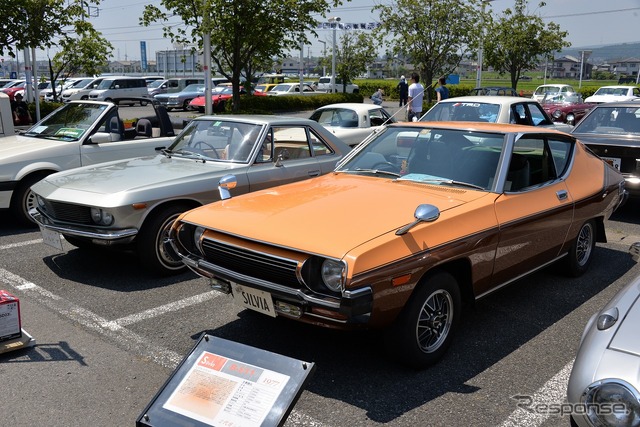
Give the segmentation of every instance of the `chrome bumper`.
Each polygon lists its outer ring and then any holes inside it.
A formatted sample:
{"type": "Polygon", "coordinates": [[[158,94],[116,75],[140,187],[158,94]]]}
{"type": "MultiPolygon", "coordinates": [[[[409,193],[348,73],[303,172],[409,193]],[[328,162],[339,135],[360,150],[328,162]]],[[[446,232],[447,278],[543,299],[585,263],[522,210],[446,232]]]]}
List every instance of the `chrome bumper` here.
{"type": "Polygon", "coordinates": [[[133,228],[106,230],[84,226],[62,225],[56,225],[52,223],[50,219],[34,208],[28,211],[33,220],[42,228],[56,232],[64,235],[73,236],[94,240],[108,242],[105,244],[117,243],[114,241],[123,240],[127,240],[119,243],[127,243],[133,239],[138,233],[138,229],[133,228]]]}

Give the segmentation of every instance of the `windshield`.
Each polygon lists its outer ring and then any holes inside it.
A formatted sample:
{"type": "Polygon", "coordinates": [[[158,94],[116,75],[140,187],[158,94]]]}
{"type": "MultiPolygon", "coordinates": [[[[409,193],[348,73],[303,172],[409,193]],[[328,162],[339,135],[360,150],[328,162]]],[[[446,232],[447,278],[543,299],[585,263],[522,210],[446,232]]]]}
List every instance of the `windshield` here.
{"type": "Polygon", "coordinates": [[[109,107],[105,105],[82,103],[71,103],[63,106],[36,124],[28,130],[23,135],[28,136],[68,141],[75,141],[91,129],[98,119],[109,107]]]}
{"type": "Polygon", "coordinates": [[[153,81],[146,86],[149,88],[156,88],[160,87],[164,82],[165,84],[165,80],[155,80],[153,81]]]}
{"type": "Polygon", "coordinates": [[[387,179],[407,180],[421,183],[470,187],[488,191],[493,185],[505,139],[503,134],[497,134],[459,130],[403,126],[390,126],[362,148],[352,157],[337,167],[336,172],[370,175],[387,179]]]}
{"type": "Polygon", "coordinates": [[[185,87],[182,92],[202,92],[204,93],[205,86],[202,84],[193,84],[185,87]]]}
{"type": "Polygon", "coordinates": [[[559,93],[560,91],[560,87],[556,86],[541,86],[536,89],[535,94],[536,95],[541,95],[559,93]]]}
{"type": "Polygon", "coordinates": [[[353,128],[357,128],[359,124],[358,121],[358,116],[354,110],[342,108],[326,108],[317,110],[311,115],[310,119],[315,121],[325,126],[331,126],[353,128]]]}
{"type": "Polygon", "coordinates": [[[440,102],[428,111],[419,121],[461,121],[488,122],[495,123],[498,119],[500,111],[500,104],[477,102],[440,102]]]}
{"type": "Polygon", "coordinates": [[[636,134],[640,133],[640,107],[625,107],[603,106],[598,106],[589,114],[578,123],[572,131],[572,133],[614,134],[624,134],[631,133],[636,134]]]}
{"type": "Polygon", "coordinates": [[[244,123],[225,120],[193,120],[189,124],[168,149],[168,154],[217,161],[235,163],[248,163],[254,148],[258,143],[264,125],[252,123],[244,123]]]}
{"type": "Polygon", "coordinates": [[[626,88],[603,87],[602,87],[601,87],[593,94],[596,95],[604,95],[623,96],[627,95],[628,89],[626,88]]]}

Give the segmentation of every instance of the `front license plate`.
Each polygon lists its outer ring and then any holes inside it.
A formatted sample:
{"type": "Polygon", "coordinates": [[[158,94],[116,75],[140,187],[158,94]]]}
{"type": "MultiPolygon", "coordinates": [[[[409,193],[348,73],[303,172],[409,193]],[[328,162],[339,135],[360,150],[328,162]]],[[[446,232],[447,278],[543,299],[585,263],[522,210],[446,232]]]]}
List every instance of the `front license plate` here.
{"type": "Polygon", "coordinates": [[[58,233],[41,227],[40,229],[42,234],[43,242],[47,245],[57,249],[61,251],[63,250],[61,235],[58,233]]]}
{"type": "Polygon", "coordinates": [[[601,157],[602,159],[617,170],[620,171],[620,169],[621,159],[619,158],[601,157]]]}
{"type": "Polygon", "coordinates": [[[267,292],[246,287],[236,283],[232,283],[233,297],[235,302],[241,306],[276,318],[276,315],[271,294],[267,292]]]}

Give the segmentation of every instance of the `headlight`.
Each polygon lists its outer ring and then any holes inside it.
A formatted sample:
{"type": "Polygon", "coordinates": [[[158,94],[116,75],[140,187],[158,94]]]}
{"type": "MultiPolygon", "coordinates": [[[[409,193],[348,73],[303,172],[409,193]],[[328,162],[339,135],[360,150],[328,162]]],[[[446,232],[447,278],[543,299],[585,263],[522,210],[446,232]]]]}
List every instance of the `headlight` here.
{"type": "Polygon", "coordinates": [[[46,210],[45,207],[45,202],[44,198],[38,195],[36,195],[37,204],[41,209],[46,210]]]}
{"type": "Polygon", "coordinates": [[[640,395],[636,389],[628,383],[622,380],[616,379],[606,379],[592,384],[585,391],[583,395],[583,401],[587,410],[587,416],[593,425],[599,427],[636,426],[640,425],[640,395]]]}
{"type": "Polygon", "coordinates": [[[94,223],[99,224],[97,225],[107,226],[112,224],[114,220],[113,216],[108,212],[104,211],[99,208],[91,208],[91,217],[94,223]]]}
{"type": "Polygon", "coordinates": [[[331,291],[336,292],[341,292],[343,287],[344,278],[345,272],[345,266],[342,262],[326,259],[322,264],[321,269],[321,273],[322,279],[324,283],[331,291]]]}
{"type": "Polygon", "coordinates": [[[571,124],[575,124],[575,115],[572,113],[568,113],[566,119],[567,123],[571,124]]]}
{"type": "Polygon", "coordinates": [[[562,115],[562,111],[560,110],[555,110],[552,114],[552,116],[556,119],[560,118],[562,115]]]}
{"type": "Polygon", "coordinates": [[[200,253],[200,254],[204,255],[204,252],[202,246],[202,237],[205,231],[205,228],[201,227],[196,227],[193,234],[194,244],[195,248],[197,248],[200,253]]]}

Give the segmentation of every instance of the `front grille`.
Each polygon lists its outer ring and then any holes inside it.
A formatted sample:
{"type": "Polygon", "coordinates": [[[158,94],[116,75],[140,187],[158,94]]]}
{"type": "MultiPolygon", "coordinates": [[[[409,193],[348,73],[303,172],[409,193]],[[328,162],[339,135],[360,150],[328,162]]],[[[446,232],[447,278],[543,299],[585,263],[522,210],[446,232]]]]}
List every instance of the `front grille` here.
{"type": "Polygon", "coordinates": [[[82,206],[45,200],[45,211],[49,217],[59,221],[82,224],[92,224],[90,208],[86,206],[82,206]]]}
{"type": "Polygon", "coordinates": [[[208,239],[203,239],[202,246],[206,260],[220,267],[252,277],[289,287],[299,289],[301,286],[296,276],[297,262],[262,253],[256,252],[208,239]]]}

